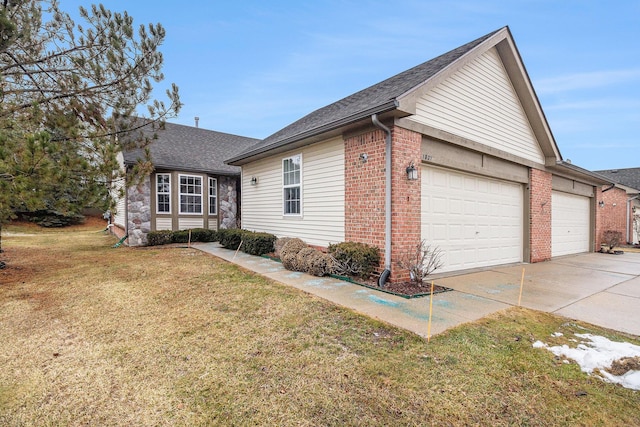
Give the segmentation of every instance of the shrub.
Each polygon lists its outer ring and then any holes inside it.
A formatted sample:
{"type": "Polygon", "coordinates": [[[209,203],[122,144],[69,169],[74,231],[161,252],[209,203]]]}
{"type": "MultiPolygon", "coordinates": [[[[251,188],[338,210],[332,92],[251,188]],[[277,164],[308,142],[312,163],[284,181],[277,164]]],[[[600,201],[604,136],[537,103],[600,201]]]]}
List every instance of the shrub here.
{"type": "Polygon", "coordinates": [[[276,257],[281,258],[281,251],[285,244],[291,240],[293,239],[289,237],[283,237],[277,239],[274,244],[274,252],[276,257]]]}
{"type": "Polygon", "coordinates": [[[244,252],[253,255],[261,255],[275,251],[274,250],[274,243],[277,239],[276,236],[268,233],[258,232],[249,232],[247,231],[243,233],[243,245],[241,249],[244,252]]]}
{"type": "Polygon", "coordinates": [[[300,239],[295,238],[290,240],[282,247],[280,259],[284,267],[289,270],[298,271],[297,266],[297,256],[299,252],[308,246],[300,239]]]}
{"type": "Polygon", "coordinates": [[[375,270],[379,266],[380,257],[378,248],[361,243],[351,242],[343,242],[341,243],[329,245],[328,250],[334,261],[334,269],[335,273],[343,275],[355,276],[366,280],[375,270]]]}
{"type": "Polygon", "coordinates": [[[312,262],[312,258],[313,258],[317,250],[308,246],[301,249],[297,254],[295,258],[295,264],[293,269],[297,271],[308,272],[309,266],[312,262]]]}
{"type": "Polygon", "coordinates": [[[211,230],[202,228],[196,228],[191,230],[191,242],[213,242],[218,240],[217,233],[215,230],[211,230]]]}
{"type": "Polygon", "coordinates": [[[152,231],[147,234],[147,244],[150,246],[163,245],[172,243],[173,239],[173,232],[170,230],[163,230],[159,231],[152,231]]]}
{"type": "Polygon", "coordinates": [[[319,250],[313,249],[313,253],[310,254],[305,261],[305,270],[306,272],[315,276],[323,276],[332,273],[334,269],[334,263],[333,259],[330,255],[319,250]]]}
{"type": "Polygon", "coordinates": [[[401,255],[397,263],[399,267],[409,270],[411,281],[419,285],[423,284],[424,279],[436,270],[443,266],[441,261],[442,253],[438,247],[432,247],[423,240],[401,255]]]}
{"type": "Polygon", "coordinates": [[[189,240],[189,230],[181,230],[177,231],[174,231],[172,237],[172,242],[175,243],[187,243],[189,240]]]}
{"type": "Polygon", "coordinates": [[[218,234],[219,243],[225,248],[235,250],[237,250],[243,240],[243,235],[245,231],[241,229],[220,229],[217,234],[218,234]]]}
{"type": "Polygon", "coordinates": [[[622,240],[622,234],[620,231],[606,230],[603,234],[603,240],[609,247],[609,252],[613,251],[613,248],[619,245],[622,240]]]}

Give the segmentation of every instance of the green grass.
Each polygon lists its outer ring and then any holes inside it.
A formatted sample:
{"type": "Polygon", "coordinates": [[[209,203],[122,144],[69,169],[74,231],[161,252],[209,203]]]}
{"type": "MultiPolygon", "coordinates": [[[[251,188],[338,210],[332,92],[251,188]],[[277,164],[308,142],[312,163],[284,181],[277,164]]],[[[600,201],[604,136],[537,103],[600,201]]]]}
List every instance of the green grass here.
{"type": "Polygon", "coordinates": [[[325,301],[245,271],[209,255],[187,248],[111,249],[114,239],[89,226],[41,232],[31,226],[7,226],[3,231],[4,260],[9,266],[0,272],[0,425],[397,425],[640,425],[640,397],[637,392],[584,375],[576,364],[565,364],[546,350],[531,348],[536,339],[552,344],[565,344],[574,332],[588,332],[639,344],[636,338],[543,313],[522,309],[511,309],[433,337],[429,343],[415,335],[333,305],[325,301]],[[564,332],[564,337],[551,338],[551,332],[564,332]]]}

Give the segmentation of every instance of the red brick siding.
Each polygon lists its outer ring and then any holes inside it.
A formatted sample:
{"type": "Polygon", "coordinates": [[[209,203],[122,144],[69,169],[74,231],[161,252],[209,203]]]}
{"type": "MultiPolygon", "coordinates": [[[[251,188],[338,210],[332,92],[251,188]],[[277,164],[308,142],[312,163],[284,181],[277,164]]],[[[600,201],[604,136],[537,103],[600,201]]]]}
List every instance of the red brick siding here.
{"type": "MultiPolygon", "coordinates": [[[[381,254],[381,271],[384,267],[385,231],[385,133],[381,130],[373,130],[362,134],[345,139],[345,240],[364,243],[378,247],[381,254]],[[363,162],[360,157],[362,153],[367,155],[367,161],[363,162]]],[[[420,181],[407,181],[406,168],[413,161],[420,174],[421,135],[405,129],[392,127],[392,231],[391,280],[395,282],[408,279],[408,272],[399,270],[396,263],[399,255],[420,241],[421,229],[421,196],[420,181]]]]}
{"type": "MultiPolygon", "coordinates": [[[[604,232],[609,230],[621,232],[623,237],[622,243],[627,242],[627,215],[626,211],[627,205],[627,195],[624,190],[617,188],[613,188],[607,191],[598,191],[599,198],[598,201],[604,201],[604,207],[596,206],[596,250],[600,250],[600,244],[602,241],[604,232]]],[[[607,185],[604,189],[608,188],[607,185]]]]}
{"type": "Polygon", "coordinates": [[[532,168],[529,175],[530,201],[530,220],[529,224],[530,240],[530,263],[539,262],[551,259],[551,248],[552,240],[551,219],[552,177],[551,173],[532,168]]]}
{"type": "Polygon", "coordinates": [[[376,130],[345,139],[345,240],[363,243],[377,247],[384,251],[385,231],[385,134],[382,130],[376,130]],[[367,155],[367,159],[364,163],[360,157],[363,153],[367,155]]]}
{"type": "Polygon", "coordinates": [[[421,240],[421,148],[422,135],[418,133],[395,126],[392,130],[392,184],[393,188],[392,195],[392,259],[391,278],[394,282],[409,280],[409,272],[398,267],[397,262],[403,254],[413,249],[421,240]],[[418,180],[408,181],[406,169],[412,162],[418,171],[418,180]]]}

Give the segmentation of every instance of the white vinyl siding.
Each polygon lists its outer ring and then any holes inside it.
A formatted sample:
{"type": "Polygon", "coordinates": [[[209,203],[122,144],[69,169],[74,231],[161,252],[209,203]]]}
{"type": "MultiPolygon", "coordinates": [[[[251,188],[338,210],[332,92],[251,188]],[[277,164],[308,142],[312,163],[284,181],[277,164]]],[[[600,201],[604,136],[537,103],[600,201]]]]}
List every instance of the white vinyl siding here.
{"type": "Polygon", "coordinates": [[[156,174],[156,212],[163,214],[171,214],[171,174],[156,174]]]}
{"type": "Polygon", "coordinates": [[[582,196],[556,191],[552,191],[552,256],[559,256],[571,254],[589,252],[591,214],[590,211],[591,202],[589,197],[582,196]]]}
{"type": "MultiPolygon", "coordinates": [[[[113,182],[111,192],[112,190],[112,196],[116,200],[115,213],[112,218],[112,223],[126,230],[127,219],[126,221],[126,202],[127,196],[126,191],[120,192],[124,187],[125,179],[123,176],[120,180],[113,182]]],[[[124,171],[124,159],[121,151],[117,155],[117,160],[122,171],[124,171]]]]}
{"type": "Polygon", "coordinates": [[[203,218],[199,217],[200,218],[180,218],[178,219],[179,225],[179,229],[182,230],[197,228],[203,228],[204,226],[204,222],[203,218]]]}
{"type": "Polygon", "coordinates": [[[451,271],[517,262],[522,261],[523,247],[523,188],[521,184],[446,169],[422,166],[422,237],[428,244],[439,248],[442,252],[443,267],[438,272],[451,271]]]}
{"type": "Polygon", "coordinates": [[[167,230],[172,230],[172,219],[170,218],[156,218],[156,231],[167,230]]]}
{"type": "Polygon", "coordinates": [[[126,204],[125,202],[126,198],[126,194],[121,197],[117,199],[116,207],[116,211],[114,216],[112,222],[120,227],[125,228],[126,226],[126,204]]]}
{"type": "Polygon", "coordinates": [[[202,214],[202,208],[203,196],[202,194],[203,188],[202,176],[186,175],[179,175],[179,196],[180,214],[202,214]]]}
{"type": "Polygon", "coordinates": [[[536,140],[525,113],[495,48],[493,48],[440,83],[417,101],[416,110],[413,120],[450,133],[537,163],[544,163],[544,156],[536,140]]]}
{"type": "Polygon", "coordinates": [[[218,224],[214,217],[208,220],[208,229],[213,230],[217,230],[218,228],[218,224]]]}
{"type": "Polygon", "coordinates": [[[208,189],[208,197],[209,208],[208,206],[209,215],[217,215],[217,179],[213,178],[209,178],[208,181],[209,186],[208,189]]]}
{"type": "Polygon", "coordinates": [[[310,244],[323,246],[344,241],[344,144],[342,138],[336,138],[314,144],[303,149],[266,158],[243,166],[242,179],[242,225],[245,229],[268,232],[280,237],[298,237],[310,244]],[[302,154],[302,215],[298,216],[283,215],[283,192],[282,159],[297,154],[302,154]],[[256,177],[258,181],[257,185],[250,185],[251,177],[256,177]]]}

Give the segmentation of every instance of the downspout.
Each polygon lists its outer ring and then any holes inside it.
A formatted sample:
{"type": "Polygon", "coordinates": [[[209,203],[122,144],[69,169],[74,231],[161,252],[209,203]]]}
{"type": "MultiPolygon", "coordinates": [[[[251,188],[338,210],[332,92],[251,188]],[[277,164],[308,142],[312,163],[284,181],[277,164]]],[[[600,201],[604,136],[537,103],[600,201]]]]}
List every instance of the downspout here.
{"type": "Polygon", "coordinates": [[[632,201],[639,198],[640,194],[635,196],[627,199],[626,210],[626,219],[627,243],[629,243],[633,244],[633,238],[631,237],[630,218],[630,206],[632,201]]]}
{"type": "Polygon", "coordinates": [[[391,195],[392,187],[392,179],[391,172],[392,166],[391,151],[391,133],[390,129],[381,123],[378,119],[377,114],[374,113],[371,117],[373,124],[384,131],[386,135],[385,140],[385,155],[386,159],[385,174],[385,239],[384,262],[385,269],[381,274],[378,280],[378,287],[384,287],[385,282],[389,279],[391,264],[391,218],[392,212],[391,205],[392,199],[391,195]]]}

